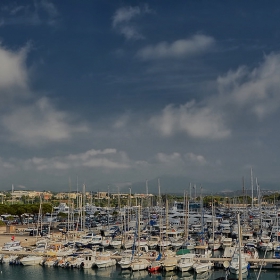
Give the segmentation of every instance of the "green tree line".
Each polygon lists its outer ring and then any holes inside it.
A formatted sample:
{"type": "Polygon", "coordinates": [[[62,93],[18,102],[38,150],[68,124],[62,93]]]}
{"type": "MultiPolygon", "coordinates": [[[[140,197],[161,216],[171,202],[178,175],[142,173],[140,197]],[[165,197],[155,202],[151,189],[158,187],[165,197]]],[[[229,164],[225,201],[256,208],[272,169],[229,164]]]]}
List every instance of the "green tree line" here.
{"type": "MultiPolygon", "coordinates": [[[[8,214],[18,216],[22,224],[22,215],[25,214],[38,215],[40,210],[40,204],[23,204],[19,203],[17,204],[0,204],[0,215],[8,214]]],[[[41,212],[43,216],[47,213],[51,213],[52,211],[52,205],[49,203],[42,203],[41,206],[41,212]]]]}

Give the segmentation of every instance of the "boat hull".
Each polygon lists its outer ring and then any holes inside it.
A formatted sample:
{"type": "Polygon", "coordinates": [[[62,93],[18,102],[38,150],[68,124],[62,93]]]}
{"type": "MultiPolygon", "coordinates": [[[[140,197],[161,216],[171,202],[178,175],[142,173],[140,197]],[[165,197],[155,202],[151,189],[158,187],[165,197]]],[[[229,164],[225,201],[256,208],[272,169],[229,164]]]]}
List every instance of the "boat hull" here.
{"type": "Polygon", "coordinates": [[[42,258],[40,257],[35,257],[33,258],[29,257],[25,257],[20,260],[20,261],[22,265],[26,266],[39,265],[42,260],[42,258]]]}

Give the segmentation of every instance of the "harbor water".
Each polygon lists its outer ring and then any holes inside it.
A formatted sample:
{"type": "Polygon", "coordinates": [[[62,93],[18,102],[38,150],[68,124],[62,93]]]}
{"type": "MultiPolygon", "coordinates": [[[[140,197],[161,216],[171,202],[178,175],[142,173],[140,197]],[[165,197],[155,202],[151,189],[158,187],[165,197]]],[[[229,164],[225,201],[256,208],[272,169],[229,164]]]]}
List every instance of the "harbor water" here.
{"type": "MultiPolygon", "coordinates": [[[[0,274],[0,279],[11,280],[85,280],[120,279],[166,279],[205,280],[214,280],[226,276],[225,270],[221,269],[208,271],[209,272],[196,275],[196,274],[189,272],[185,272],[183,273],[178,271],[166,272],[159,272],[156,274],[149,274],[148,271],[137,271],[133,272],[129,270],[122,270],[118,267],[111,267],[104,269],[64,269],[55,267],[29,266],[2,264],[0,266],[1,273],[0,274]]],[[[274,269],[265,269],[261,271],[259,279],[266,280],[273,280],[280,279],[280,269],[274,269]]],[[[253,280],[258,279],[259,269],[251,269],[247,275],[243,275],[243,279],[251,279],[253,280]]],[[[233,279],[230,274],[227,279],[233,279]]]]}

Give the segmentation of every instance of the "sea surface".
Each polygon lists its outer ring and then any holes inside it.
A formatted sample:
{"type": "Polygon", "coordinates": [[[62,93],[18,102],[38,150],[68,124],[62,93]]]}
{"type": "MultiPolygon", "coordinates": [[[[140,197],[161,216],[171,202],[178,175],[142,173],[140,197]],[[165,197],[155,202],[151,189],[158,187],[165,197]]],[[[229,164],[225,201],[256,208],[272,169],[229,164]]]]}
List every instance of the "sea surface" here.
{"type": "MultiPolygon", "coordinates": [[[[123,279],[153,279],[158,280],[171,279],[175,280],[179,279],[186,280],[215,280],[221,277],[226,277],[226,272],[223,268],[217,269],[213,269],[209,272],[196,275],[192,272],[183,272],[178,271],[166,272],[159,272],[155,274],[149,274],[147,270],[133,272],[129,270],[121,270],[119,266],[115,266],[104,269],[93,268],[91,269],[85,269],[53,267],[45,267],[38,265],[33,266],[11,265],[4,263],[0,265],[0,280],[76,280],[88,280],[123,279]]],[[[262,268],[261,273],[259,269],[250,269],[248,273],[242,275],[242,279],[255,280],[280,280],[280,268],[273,268],[269,267],[262,268]]],[[[268,252],[264,257],[263,252],[260,254],[260,258],[272,258],[273,252],[268,252]]],[[[222,257],[222,251],[213,251],[213,257],[222,257]]],[[[230,274],[227,277],[228,280],[233,279],[239,279],[235,276],[230,274]]]]}
{"type": "MultiPolygon", "coordinates": [[[[132,272],[128,270],[122,270],[118,267],[114,267],[103,269],[65,269],[57,267],[43,267],[38,265],[34,266],[11,265],[7,264],[0,264],[0,279],[11,280],[83,280],[122,279],[154,279],[156,280],[165,279],[203,280],[214,280],[220,277],[225,277],[226,275],[225,270],[221,269],[215,270],[199,275],[188,272],[174,272],[150,274],[146,271],[140,271],[132,272]]],[[[274,269],[265,269],[261,271],[259,279],[258,277],[259,271],[258,269],[253,270],[251,269],[249,273],[243,275],[243,279],[249,279],[253,280],[257,279],[268,280],[275,280],[280,279],[280,269],[274,269]]],[[[236,278],[229,274],[228,279],[236,278]]]]}

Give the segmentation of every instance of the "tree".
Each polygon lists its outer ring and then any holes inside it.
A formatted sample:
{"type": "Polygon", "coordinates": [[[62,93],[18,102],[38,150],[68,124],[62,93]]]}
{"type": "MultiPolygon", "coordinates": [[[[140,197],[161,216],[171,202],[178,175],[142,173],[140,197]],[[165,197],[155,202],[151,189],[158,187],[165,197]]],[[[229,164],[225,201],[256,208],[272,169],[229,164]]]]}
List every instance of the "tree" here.
{"type": "Polygon", "coordinates": [[[53,209],[52,204],[48,203],[44,203],[41,205],[42,213],[43,217],[46,213],[51,213],[53,209]]]}
{"type": "Polygon", "coordinates": [[[63,212],[59,212],[57,215],[57,217],[62,218],[60,219],[65,220],[68,216],[68,214],[63,212]]]}
{"type": "Polygon", "coordinates": [[[17,215],[19,218],[22,225],[23,223],[22,218],[22,214],[26,213],[26,206],[22,204],[14,204],[10,206],[10,214],[15,215],[17,215]]]}
{"type": "Polygon", "coordinates": [[[9,213],[9,206],[5,204],[0,204],[0,215],[9,213]]]}
{"type": "Polygon", "coordinates": [[[40,206],[38,205],[40,204],[28,204],[26,209],[26,212],[33,214],[34,216],[38,215],[40,206]]]}

